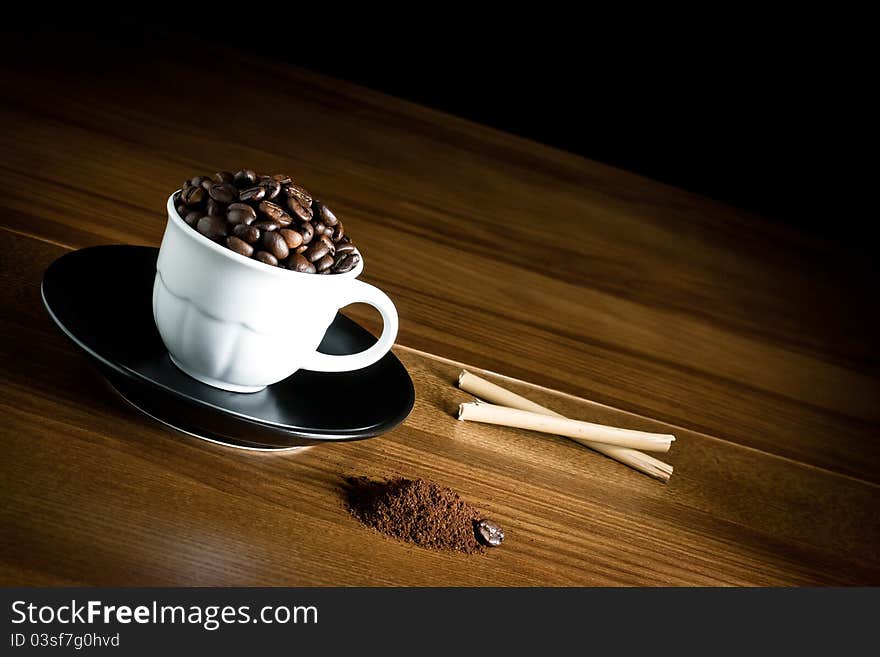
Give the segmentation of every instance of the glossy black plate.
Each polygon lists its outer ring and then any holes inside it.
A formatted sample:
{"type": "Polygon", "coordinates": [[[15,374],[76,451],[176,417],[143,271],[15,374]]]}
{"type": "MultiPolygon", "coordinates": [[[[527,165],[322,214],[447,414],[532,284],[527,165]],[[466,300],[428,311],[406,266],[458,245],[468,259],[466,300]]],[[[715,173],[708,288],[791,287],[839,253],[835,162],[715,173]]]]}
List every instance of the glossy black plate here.
{"type": "MultiPolygon", "coordinates": [[[[152,317],[151,297],[158,250],[147,246],[94,246],[66,254],[48,267],[42,285],[43,301],[52,319],[75,344],[92,358],[113,387],[131,404],[165,424],[199,437],[237,447],[278,450],[329,442],[370,438],[392,430],[407,417],[414,403],[414,388],[408,372],[392,352],[370,367],[344,373],[322,373],[303,370],[257,393],[228,392],[200,383],[179,370],[171,361],[152,317]]],[[[374,336],[350,319],[338,314],[318,350],[331,354],[346,354],[363,350],[375,342],[374,336]]]]}

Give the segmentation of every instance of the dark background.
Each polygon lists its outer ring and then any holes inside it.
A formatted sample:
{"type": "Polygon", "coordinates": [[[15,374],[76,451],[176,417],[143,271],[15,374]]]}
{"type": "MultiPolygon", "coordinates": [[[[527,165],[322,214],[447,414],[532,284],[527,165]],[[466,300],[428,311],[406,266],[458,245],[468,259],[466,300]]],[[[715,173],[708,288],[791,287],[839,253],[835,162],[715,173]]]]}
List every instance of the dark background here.
{"type": "MultiPolygon", "coordinates": [[[[410,29],[357,17],[343,30],[334,22],[307,21],[289,7],[267,6],[235,14],[221,9],[181,7],[167,21],[151,16],[116,16],[84,20],[82,16],[45,16],[38,22],[9,19],[4,28],[4,57],[12,61],[56,62],[65,66],[117,66],[128,58],[149,58],[152,53],[195,48],[204,40],[309,68],[524,136],[720,200],[863,252],[876,234],[870,207],[872,182],[861,160],[872,153],[867,130],[869,79],[865,67],[867,42],[851,26],[841,32],[827,16],[808,26],[789,16],[780,22],[708,20],[698,27],[679,22],[675,29],[648,21],[638,30],[626,23],[592,23],[588,17],[521,15],[516,21],[475,20],[468,16],[430,16],[410,29]]],[[[236,80],[229,85],[246,93],[247,85],[272,82],[236,80]]],[[[397,15],[395,22],[416,19],[397,15]]]]}

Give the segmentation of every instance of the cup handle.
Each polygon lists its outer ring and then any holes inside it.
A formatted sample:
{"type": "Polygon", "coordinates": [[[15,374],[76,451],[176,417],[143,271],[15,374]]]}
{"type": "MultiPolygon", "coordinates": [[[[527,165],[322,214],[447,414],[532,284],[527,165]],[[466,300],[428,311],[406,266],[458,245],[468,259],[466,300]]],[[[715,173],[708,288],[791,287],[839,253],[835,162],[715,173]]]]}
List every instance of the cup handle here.
{"type": "Polygon", "coordinates": [[[373,286],[358,280],[354,280],[340,308],[355,303],[366,303],[378,309],[383,321],[383,331],[377,342],[366,350],[354,354],[340,355],[331,355],[315,351],[302,366],[303,369],[326,372],[339,372],[361,369],[371,365],[379,360],[391,349],[397,336],[398,328],[398,314],[393,302],[384,292],[373,286]]]}

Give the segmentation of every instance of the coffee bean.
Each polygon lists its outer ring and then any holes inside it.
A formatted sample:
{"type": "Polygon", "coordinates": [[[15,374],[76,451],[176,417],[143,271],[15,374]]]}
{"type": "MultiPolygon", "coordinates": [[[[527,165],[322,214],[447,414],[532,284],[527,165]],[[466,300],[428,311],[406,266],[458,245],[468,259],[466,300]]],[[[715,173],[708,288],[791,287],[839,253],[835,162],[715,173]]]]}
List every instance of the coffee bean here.
{"type": "Polygon", "coordinates": [[[216,202],[213,198],[209,198],[206,204],[206,213],[209,215],[224,216],[226,213],[226,205],[217,201],[216,202]]]}
{"type": "Polygon", "coordinates": [[[234,184],[239,188],[246,188],[251,187],[257,182],[257,176],[255,172],[251,170],[239,170],[234,176],[234,184]]]}
{"type": "Polygon", "coordinates": [[[302,254],[296,254],[291,257],[288,264],[288,268],[295,271],[303,273],[316,273],[316,267],[307,259],[302,254]]]}
{"type": "Polygon", "coordinates": [[[226,238],[226,246],[230,249],[239,254],[246,257],[250,257],[254,252],[254,248],[247,242],[235,236],[231,236],[226,238]]]}
{"type": "Polygon", "coordinates": [[[279,229],[281,227],[276,222],[263,220],[251,224],[262,231],[274,231],[279,229]]]}
{"type": "Polygon", "coordinates": [[[277,181],[269,177],[263,177],[259,184],[266,189],[266,194],[265,198],[270,199],[276,198],[280,192],[281,186],[277,181]]]}
{"type": "Polygon", "coordinates": [[[257,217],[256,211],[249,205],[242,203],[233,203],[227,207],[227,220],[233,224],[240,224],[249,225],[255,221],[257,217]]]}
{"type": "Polygon", "coordinates": [[[326,235],[321,235],[318,241],[323,243],[327,246],[328,250],[331,255],[335,255],[335,250],[336,252],[335,246],[331,239],[326,235]]]}
{"type": "Polygon", "coordinates": [[[301,233],[303,240],[303,244],[309,244],[312,240],[315,234],[314,229],[310,223],[305,223],[300,227],[299,232],[301,233]]]}
{"type": "Polygon", "coordinates": [[[264,251],[258,251],[254,254],[254,258],[264,263],[269,265],[278,266],[278,261],[273,254],[264,251]]]}
{"type": "Polygon", "coordinates": [[[284,239],[290,249],[295,249],[303,244],[303,238],[301,234],[291,229],[281,229],[279,232],[284,239]]]}
{"type": "Polygon", "coordinates": [[[293,213],[297,217],[303,222],[307,222],[311,220],[313,215],[311,208],[303,203],[302,199],[295,196],[288,198],[287,206],[293,213]]]}
{"type": "MultiPolygon", "coordinates": [[[[316,213],[326,225],[330,226],[334,226],[339,222],[335,215],[331,212],[327,206],[322,203],[320,205],[320,211],[316,213]]],[[[315,205],[319,204],[315,201],[315,205]]]]}
{"type": "Polygon", "coordinates": [[[493,547],[500,546],[504,539],[504,533],[501,527],[490,520],[483,519],[475,522],[476,535],[481,542],[488,546],[493,547]]]}
{"type": "Polygon", "coordinates": [[[257,227],[242,224],[238,224],[233,227],[233,234],[249,244],[255,244],[260,238],[262,233],[257,227]]]}
{"type": "Polygon", "coordinates": [[[321,272],[328,270],[332,267],[334,263],[334,259],[332,255],[327,254],[315,263],[316,269],[321,272]]]}
{"type": "Polygon", "coordinates": [[[351,253],[346,255],[339,261],[334,264],[334,272],[340,274],[345,273],[355,268],[360,260],[359,254],[355,253],[351,253]]]}
{"type": "Polygon", "coordinates": [[[204,189],[199,186],[193,186],[188,188],[183,192],[181,197],[184,203],[187,207],[194,208],[201,206],[205,201],[207,195],[204,189]]]}
{"type": "Polygon", "coordinates": [[[302,187],[291,181],[285,188],[285,193],[290,197],[296,197],[307,207],[311,206],[313,198],[309,192],[302,187]]]}
{"type": "Polygon", "coordinates": [[[196,228],[200,233],[212,240],[219,240],[227,235],[227,225],[225,221],[222,217],[214,216],[203,216],[197,223],[196,228]]]}
{"type": "Polygon", "coordinates": [[[246,201],[259,202],[265,197],[266,191],[264,187],[256,186],[242,190],[239,194],[240,201],[246,201]]]}
{"type": "Polygon", "coordinates": [[[271,220],[277,223],[281,226],[289,226],[293,219],[278,205],[269,201],[261,201],[258,206],[260,211],[271,220]]]}
{"type": "Polygon", "coordinates": [[[329,253],[329,248],[323,242],[317,241],[308,248],[303,254],[309,261],[314,263],[322,258],[329,253]]]}
{"type": "Polygon", "coordinates": [[[238,191],[236,187],[229,183],[215,183],[211,185],[209,192],[210,197],[216,201],[227,204],[234,202],[238,199],[238,191]]]}
{"type": "Polygon", "coordinates": [[[289,248],[284,238],[277,232],[268,232],[264,234],[262,242],[265,250],[271,253],[279,260],[282,260],[288,257],[289,253],[289,248]]]}
{"type": "Polygon", "coordinates": [[[233,172],[222,170],[209,176],[195,176],[186,181],[173,196],[173,203],[180,217],[201,234],[245,257],[253,258],[263,263],[305,273],[325,275],[349,272],[361,262],[361,256],[339,220],[322,202],[313,199],[310,193],[284,174],[259,175],[248,168],[233,172]],[[282,197],[284,202],[273,200],[282,197]]]}

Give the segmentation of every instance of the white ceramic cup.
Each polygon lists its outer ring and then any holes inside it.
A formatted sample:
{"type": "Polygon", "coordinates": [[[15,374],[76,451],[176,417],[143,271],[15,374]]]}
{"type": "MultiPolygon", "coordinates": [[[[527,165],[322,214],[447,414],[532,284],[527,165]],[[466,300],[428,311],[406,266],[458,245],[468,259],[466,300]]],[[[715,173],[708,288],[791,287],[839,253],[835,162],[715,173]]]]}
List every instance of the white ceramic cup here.
{"type": "Polygon", "coordinates": [[[240,255],[208,239],[186,224],[177,213],[172,194],[167,203],[168,219],[159,254],[153,292],[153,314],[161,337],[175,365],[190,376],[204,383],[233,392],[256,392],[291,375],[300,369],[329,372],[357,370],[375,363],[392,348],[398,330],[398,316],[394,304],[384,292],[357,279],[363,269],[363,258],[353,270],[343,274],[321,275],[300,273],[268,265],[240,255]],[[329,355],[318,352],[317,348],[339,309],[354,303],[365,303],[374,306],[383,317],[383,331],[377,343],[359,354],[329,355]]]}

